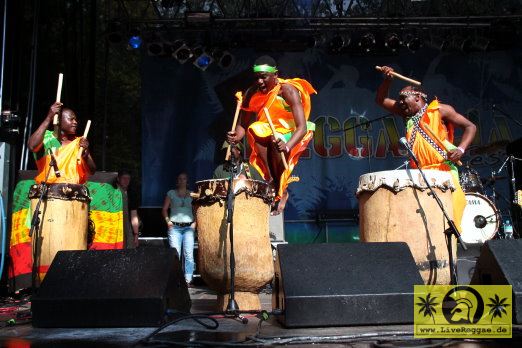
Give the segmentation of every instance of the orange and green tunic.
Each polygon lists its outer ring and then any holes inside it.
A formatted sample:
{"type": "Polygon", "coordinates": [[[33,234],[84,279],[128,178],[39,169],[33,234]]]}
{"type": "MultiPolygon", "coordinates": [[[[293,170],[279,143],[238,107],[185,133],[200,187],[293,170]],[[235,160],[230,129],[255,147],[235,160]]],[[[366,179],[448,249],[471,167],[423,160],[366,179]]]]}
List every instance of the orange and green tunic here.
{"type": "MultiPolygon", "coordinates": [[[[45,173],[48,169],[49,155],[45,155],[48,148],[54,147],[55,157],[62,175],[57,179],[52,169],[48,181],[54,183],[84,183],[87,178],[88,169],[84,163],[76,164],[79,138],[67,145],[62,147],[59,141],[53,136],[51,132],[47,131],[44,137],[44,146],[35,154],[38,168],[38,174],[34,180],[22,180],[17,183],[13,196],[12,217],[9,252],[11,260],[9,268],[9,285],[12,292],[32,287],[32,241],[29,234],[31,219],[31,204],[28,197],[29,189],[32,185],[45,179],[45,173]],[[80,168],[76,172],[75,168],[80,168]]],[[[89,208],[90,232],[88,249],[121,249],[123,245],[123,222],[122,199],[121,191],[108,182],[90,182],[85,183],[91,196],[91,202],[89,208]]],[[[39,272],[47,271],[40,268],[39,272]]]]}
{"type": "MultiPolygon", "coordinates": [[[[454,137],[454,130],[453,125],[449,123],[445,125],[441,117],[439,110],[439,104],[438,100],[433,100],[426,108],[425,112],[418,117],[413,117],[408,120],[406,126],[407,134],[406,134],[409,144],[416,156],[422,169],[445,171],[451,172],[456,189],[452,194],[454,222],[459,230],[461,229],[461,223],[462,217],[466,203],[465,195],[459,183],[458,171],[456,165],[447,159],[445,147],[451,150],[457,147],[453,145],[454,137]],[[435,134],[437,139],[431,136],[431,133],[435,134]]],[[[414,162],[410,160],[412,167],[416,167],[414,162]]]]}
{"type": "Polygon", "coordinates": [[[290,139],[296,127],[292,111],[290,107],[286,102],[279,94],[282,84],[289,84],[296,88],[299,92],[305,118],[307,121],[307,131],[303,139],[291,149],[287,159],[288,167],[281,175],[279,188],[276,196],[276,200],[280,199],[289,184],[289,178],[301,155],[312,138],[316,125],[308,121],[311,109],[310,94],[317,93],[310,83],[302,79],[294,78],[296,79],[278,79],[279,83],[268,93],[256,92],[251,98],[248,105],[243,107],[243,110],[253,112],[257,115],[256,121],[249,126],[247,133],[247,139],[251,149],[250,162],[264,178],[266,180],[270,180],[270,172],[268,166],[261,158],[257,152],[255,146],[255,139],[267,138],[272,136],[272,132],[265,114],[263,108],[267,108],[270,114],[276,132],[283,136],[286,142],[290,139]]]}

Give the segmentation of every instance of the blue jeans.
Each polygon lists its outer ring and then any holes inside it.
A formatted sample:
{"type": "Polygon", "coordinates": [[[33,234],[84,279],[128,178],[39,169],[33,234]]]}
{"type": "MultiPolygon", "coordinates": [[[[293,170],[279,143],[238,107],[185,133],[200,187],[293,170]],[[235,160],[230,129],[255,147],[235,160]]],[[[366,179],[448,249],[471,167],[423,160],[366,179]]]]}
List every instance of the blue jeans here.
{"type": "Polygon", "coordinates": [[[193,273],[195,268],[194,253],[194,229],[189,226],[187,227],[182,227],[174,226],[168,230],[168,239],[170,247],[176,249],[181,261],[182,255],[184,259],[184,274],[186,282],[188,283],[192,281],[193,273]],[[181,249],[183,252],[182,254],[181,249]]]}

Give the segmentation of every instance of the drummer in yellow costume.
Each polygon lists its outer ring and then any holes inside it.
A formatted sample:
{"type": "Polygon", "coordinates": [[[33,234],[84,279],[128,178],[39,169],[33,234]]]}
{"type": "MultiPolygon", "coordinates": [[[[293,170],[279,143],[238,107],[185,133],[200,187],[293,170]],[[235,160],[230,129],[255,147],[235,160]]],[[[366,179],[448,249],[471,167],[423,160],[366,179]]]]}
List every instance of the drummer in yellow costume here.
{"type": "Polygon", "coordinates": [[[228,132],[227,141],[232,144],[236,144],[244,137],[248,113],[254,113],[257,119],[249,126],[246,132],[248,142],[252,151],[250,157],[250,163],[258,170],[265,180],[272,182],[276,190],[276,201],[279,201],[276,213],[283,212],[288,196],[287,187],[289,183],[290,176],[300,156],[313,136],[315,125],[311,122],[307,122],[311,108],[310,94],[317,92],[306,80],[296,78],[292,79],[284,79],[278,78],[278,72],[274,59],[268,56],[262,56],[255,61],[253,71],[256,77],[256,84],[247,90],[242,109],[242,121],[238,123],[235,131],[228,132]],[[268,110],[277,134],[273,136],[264,108],[268,110]],[[285,157],[288,165],[286,170],[281,157],[281,152],[285,157]]]}
{"type": "Polygon", "coordinates": [[[377,104],[392,113],[403,117],[406,122],[407,140],[419,162],[421,169],[427,169],[451,172],[456,190],[452,195],[453,201],[454,222],[459,230],[461,229],[461,221],[466,203],[465,195],[460,186],[456,164],[460,160],[475,137],[476,129],[475,125],[449,105],[440,103],[436,99],[427,104],[427,95],[416,87],[410,86],[403,88],[399,94],[399,99],[395,100],[388,97],[388,93],[392,78],[393,69],[386,66],[382,68],[385,79],[378,89],[376,99],[377,104]],[[458,146],[453,145],[454,139],[454,127],[462,128],[463,132],[461,140],[458,146]]]}
{"type": "Polygon", "coordinates": [[[52,152],[57,162],[57,166],[60,172],[59,178],[52,169],[47,180],[47,184],[58,183],[83,184],[87,181],[88,175],[93,174],[96,170],[96,166],[89,152],[89,143],[87,139],[83,137],[77,137],[76,132],[78,124],[77,118],[73,110],[66,108],[62,108],[62,103],[56,102],[50,108],[48,114],[37,130],[33,133],[29,139],[28,144],[29,149],[34,153],[38,170],[38,174],[35,180],[38,184],[45,180],[51,158],[49,152],[52,152]],[[58,139],[53,132],[46,130],[52,122],[55,114],[60,115],[59,120],[59,130],[58,139]],[[84,148],[81,160],[77,162],[77,157],[80,147],[84,148]]]}

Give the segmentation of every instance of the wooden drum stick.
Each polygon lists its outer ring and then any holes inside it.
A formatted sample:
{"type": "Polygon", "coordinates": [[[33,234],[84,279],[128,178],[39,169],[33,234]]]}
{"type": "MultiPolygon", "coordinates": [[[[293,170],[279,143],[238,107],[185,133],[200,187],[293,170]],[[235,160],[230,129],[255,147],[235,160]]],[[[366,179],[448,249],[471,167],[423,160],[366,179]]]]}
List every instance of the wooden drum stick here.
{"type": "MultiPolygon", "coordinates": [[[[426,123],[423,124],[424,127],[423,127],[436,142],[447,152],[449,152],[447,147],[445,143],[438,138],[436,134],[432,131],[426,123]]],[[[457,165],[462,166],[463,165],[461,161],[460,160],[456,162],[457,165]]]]}
{"type": "MultiPolygon", "coordinates": [[[[91,121],[92,120],[88,120],[86,126],[86,127],[84,131],[83,138],[87,138],[90,129],[91,121]]],[[[81,161],[80,160],[84,149],[81,146],[77,156],[77,161],[81,161]]]]}
{"type": "MultiPolygon", "coordinates": [[[[271,119],[268,109],[265,106],[263,109],[269,124],[272,132],[275,138],[276,138],[277,133],[271,119]]],[[[284,169],[288,169],[288,165],[286,159],[286,158],[283,152],[280,152],[280,153],[284,167],[286,168],[284,169]]]]}
{"type": "MultiPolygon", "coordinates": [[[[56,102],[60,102],[61,100],[61,96],[63,81],[63,73],[59,73],[58,82],[57,92],[56,97],[56,102]]],[[[55,137],[57,137],[58,139],[59,133],[58,114],[55,114],[53,118],[53,122],[55,137]]]]}
{"type": "MultiPolygon", "coordinates": [[[[407,77],[395,72],[391,72],[392,75],[398,78],[410,83],[414,85],[419,86],[421,85],[421,82],[418,81],[407,77]]],[[[384,69],[380,66],[376,66],[375,69],[382,72],[383,70],[384,69]]]]}
{"type": "MultiPolygon", "coordinates": [[[[231,131],[234,131],[236,127],[239,113],[241,108],[242,100],[242,93],[243,92],[240,91],[236,92],[235,96],[237,99],[237,103],[234,117],[233,122],[231,129],[231,131]]],[[[227,151],[226,153],[225,160],[229,160],[230,159],[231,151],[231,145],[228,145],[227,151]]]]}

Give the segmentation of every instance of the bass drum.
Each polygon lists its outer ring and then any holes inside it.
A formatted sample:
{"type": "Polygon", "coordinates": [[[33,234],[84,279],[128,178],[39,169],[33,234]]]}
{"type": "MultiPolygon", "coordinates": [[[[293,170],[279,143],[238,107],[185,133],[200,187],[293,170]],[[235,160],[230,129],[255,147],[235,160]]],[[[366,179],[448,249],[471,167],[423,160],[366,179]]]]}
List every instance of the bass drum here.
{"type": "Polygon", "coordinates": [[[465,193],[467,204],[464,211],[461,224],[462,232],[461,236],[465,243],[484,243],[485,241],[493,238],[499,229],[499,224],[500,216],[499,212],[491,201],[486,197],[477,193],[465,193]]]}

